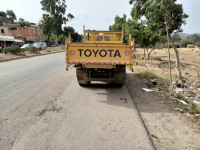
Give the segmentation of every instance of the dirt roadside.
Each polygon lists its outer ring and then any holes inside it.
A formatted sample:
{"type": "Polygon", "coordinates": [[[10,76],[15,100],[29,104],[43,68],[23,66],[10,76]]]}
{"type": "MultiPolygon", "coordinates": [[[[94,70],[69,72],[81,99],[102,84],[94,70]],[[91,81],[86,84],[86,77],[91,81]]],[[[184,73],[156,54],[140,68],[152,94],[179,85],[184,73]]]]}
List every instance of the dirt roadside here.
{"type": "Polygon", "coordinates": [[[38,56],[50,54],[62,52],[64,52],[64,48],[62,47],[49,47],[44,50],[38,51],[38,53],[32,53],[28,51],[26,51],[22,54],[15,55],[13,54],[4,54],[0,53],[0,62],[4,62],[18,59],[33,57],[38,56]]]}
{"type": "Polygon", "coordinates": [[[188,121],[189,119],[181,114],[173,110],[173,107],[170,106],[167,101],[164,97],[159,97],[153,92],[148,92],[150,93],[145,92],[142,88],[147,88],[147,85],[140,81],[140,80],[135,74],[128,71],[127,76],[126,85],[142,119],[143,119],[145,125],[150,135],[155,146],[159,150],[180,150],[187,149],[196,150],[200,150],[200,131],[198,128],[194,127],[191,121],[188,121]]]}

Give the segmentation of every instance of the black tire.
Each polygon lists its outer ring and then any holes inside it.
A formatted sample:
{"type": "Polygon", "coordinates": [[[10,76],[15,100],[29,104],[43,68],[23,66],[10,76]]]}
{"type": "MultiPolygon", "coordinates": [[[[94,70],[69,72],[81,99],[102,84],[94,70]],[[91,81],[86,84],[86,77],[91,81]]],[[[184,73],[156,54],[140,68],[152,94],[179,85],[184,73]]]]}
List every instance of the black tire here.
{"type": "Polygon", "coordinates": [[[88,72],[87,69],[83,68],[76,68],[76,70],[77,80],[80,86],[86,86],[90,84],[91,82],[92,81],[87,81],[84,79],[88,76],[88,72]]]}
{"type": "Polygon", "coordinates": [[[113,84],[117,87],[122,87],[125,83],[126,70],[125,66],[120,66],[121,70],[120,68],[120,71],[116,71],[115,70],[114,75],[115,81],[114,79],[113,84]]]}
{"type": "Polygon", "coordinates": [[[84,87],[89,86],[91,83],[91,81],[87,81],[85,84],[81,83],[78,84],[82,87],[84,87]]]}
{"type": "Polygon", "coordinates": [[[85,84],[79,83],[80,86],[83,87],[87,84],[85,84]]]}

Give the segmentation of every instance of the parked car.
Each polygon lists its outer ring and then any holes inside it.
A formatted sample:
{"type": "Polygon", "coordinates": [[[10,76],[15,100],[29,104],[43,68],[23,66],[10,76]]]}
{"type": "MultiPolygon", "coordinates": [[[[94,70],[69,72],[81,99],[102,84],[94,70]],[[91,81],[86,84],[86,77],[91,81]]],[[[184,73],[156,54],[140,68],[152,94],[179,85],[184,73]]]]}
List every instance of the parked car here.
{"type": "Polygon", "coordinates": [[[46,42],[42,42],[41,45],[42,43],[45,48],[47,47],[47,46],[46,42]]]}
{"type": "Polygon", "coordinates": [[[38,50],[42,50],[46,48],[44,44],[40,43],[35,43],[32,45],[38,49],[38,50]]]}
{"type": "Polygon", "coordinates": [[[29,44],[24,44],[21,48],[22,49],[29,48],[33,45],[29,44]]]}

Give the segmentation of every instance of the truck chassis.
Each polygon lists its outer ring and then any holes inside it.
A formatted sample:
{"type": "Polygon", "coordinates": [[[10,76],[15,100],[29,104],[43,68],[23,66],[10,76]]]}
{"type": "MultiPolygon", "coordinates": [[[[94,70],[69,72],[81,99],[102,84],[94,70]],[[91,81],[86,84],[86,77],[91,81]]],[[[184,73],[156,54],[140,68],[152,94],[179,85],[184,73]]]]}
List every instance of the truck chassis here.
{"type": "Polygon", "coordinates": [[[125,82],[125,80],[126,70],[125,65],[116,65],[116,68],[109,69],[101,68],[89,68],[77,67],[76,70],[76,74],[79,85],[83,86],[91,83],[91,81],[102,81],[111,82],[116,85],[118,86],[122,86],[125,82]]]}

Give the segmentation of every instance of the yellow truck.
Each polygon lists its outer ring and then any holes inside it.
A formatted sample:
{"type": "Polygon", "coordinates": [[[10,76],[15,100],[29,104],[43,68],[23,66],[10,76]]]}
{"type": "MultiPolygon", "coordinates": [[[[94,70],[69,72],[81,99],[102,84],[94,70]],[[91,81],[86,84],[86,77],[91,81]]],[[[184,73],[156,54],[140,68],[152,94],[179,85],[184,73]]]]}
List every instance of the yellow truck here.
{"type": "Polygon", "coordinates": [[[85,26],[83,30],[84,32],[84,39],[83,43],[73,43],[69,40],[71,39],[70,34],[65,44],[66,50],[66,65],[67,65],[66,69],[73,65],[76,69],[76,74],[79,85],[83,86],[91,83],[91,81],[102,81],[111,82],[121,87],[125,82],[126,66],[132,69],[133,63],[134,41],[131,41],[131,35],[129,35],[129,43],[123,43],[123,29],[120,31],[97,31],[85,30],[85,26]]]}

